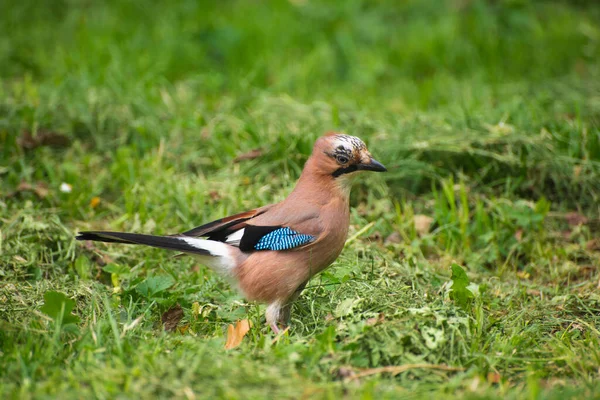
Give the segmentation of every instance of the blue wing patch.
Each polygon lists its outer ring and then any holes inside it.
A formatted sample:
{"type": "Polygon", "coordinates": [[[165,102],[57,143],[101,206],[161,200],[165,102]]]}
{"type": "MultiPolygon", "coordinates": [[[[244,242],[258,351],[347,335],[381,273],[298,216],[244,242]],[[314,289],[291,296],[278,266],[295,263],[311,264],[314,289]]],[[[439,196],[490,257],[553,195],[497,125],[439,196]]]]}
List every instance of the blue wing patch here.
{"type": "Polygon", "coordinates": [[[311,235],[303,234],[294,231],[288,227],[284,227],[275,230],[265,235],[258,241],[254,247],[255,250],[274,250],[276,251],[285,250],[297,247],[313,241],[315,237],[311,235]]]}

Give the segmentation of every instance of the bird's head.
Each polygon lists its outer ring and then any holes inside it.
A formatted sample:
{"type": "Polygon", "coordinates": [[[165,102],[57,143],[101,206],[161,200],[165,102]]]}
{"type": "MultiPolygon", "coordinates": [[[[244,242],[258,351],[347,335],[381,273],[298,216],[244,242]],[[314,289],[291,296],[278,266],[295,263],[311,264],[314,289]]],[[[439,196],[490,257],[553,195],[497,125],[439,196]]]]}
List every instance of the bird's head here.
{"type": "Polygon", "coordinates": [[[338,133],[330,133],[319,138],[315,144],[313,151],[313,156],[317,162],[318,168],[321,173],[330,175],[334,178],[346,177],[355,172],[360,171],[368,171],[383,172],[387,171],[384,165],[373,158],[362,140],[357,137],[338,133]]]}

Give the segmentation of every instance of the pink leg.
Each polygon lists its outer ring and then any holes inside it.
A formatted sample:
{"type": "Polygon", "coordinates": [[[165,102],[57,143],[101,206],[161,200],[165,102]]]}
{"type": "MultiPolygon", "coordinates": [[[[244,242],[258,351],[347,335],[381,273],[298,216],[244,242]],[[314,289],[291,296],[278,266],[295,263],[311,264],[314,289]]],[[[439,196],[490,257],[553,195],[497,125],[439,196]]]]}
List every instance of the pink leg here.
{"type": "Polygon", "coordinates": [[[271,328],[273,332],[277,335],[278,335],[282,332],[281,331],[275,322],[272,322],[270,325],[271,328]]]}

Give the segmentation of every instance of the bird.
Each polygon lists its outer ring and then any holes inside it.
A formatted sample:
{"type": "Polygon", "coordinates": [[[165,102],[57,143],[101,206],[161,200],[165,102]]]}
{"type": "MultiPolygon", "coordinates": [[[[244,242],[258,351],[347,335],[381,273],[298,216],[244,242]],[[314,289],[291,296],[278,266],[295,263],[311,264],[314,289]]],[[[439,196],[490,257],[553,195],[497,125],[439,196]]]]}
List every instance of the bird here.
{"type": "Polygon", "coordinates": [[[357,137],[337,132],[330,132],[316,139],[312,151],[293,190],[283,201],[233,215],[210,222],[182,233],[164,236],[122,232],[100,231],[84,231],[75,236],[77,240],[143,245],[176,251],[197,257],[201,263],[210,268],[233,284],[247,300],[266,303],[266,322],[277,335],[289,325],[292,306],[311,278],[331,265],[341,253],[347,238],[350,221],[350,196],[352,177],[362,171],[386,172],[386,167],[372,156],[364,142],[357,137]]]}

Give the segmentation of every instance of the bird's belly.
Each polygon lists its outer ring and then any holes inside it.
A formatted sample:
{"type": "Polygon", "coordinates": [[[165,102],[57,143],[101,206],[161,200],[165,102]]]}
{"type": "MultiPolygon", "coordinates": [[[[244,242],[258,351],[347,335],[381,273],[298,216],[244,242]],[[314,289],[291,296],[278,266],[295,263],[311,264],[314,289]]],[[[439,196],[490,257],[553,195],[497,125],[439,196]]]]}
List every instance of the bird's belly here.
{"type": "Polygon", "coordinates": [[[339,255],[343,247],[343,241],[341,246],[324,246],[317,246],[313,249],[309,250],[283,252],[269,251],[264,251],[253,253],[237,269],[239,288],[247,299],[257,301],[268,302],[289,299],[300,285],[329,266],[339,255]]]}

